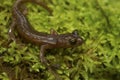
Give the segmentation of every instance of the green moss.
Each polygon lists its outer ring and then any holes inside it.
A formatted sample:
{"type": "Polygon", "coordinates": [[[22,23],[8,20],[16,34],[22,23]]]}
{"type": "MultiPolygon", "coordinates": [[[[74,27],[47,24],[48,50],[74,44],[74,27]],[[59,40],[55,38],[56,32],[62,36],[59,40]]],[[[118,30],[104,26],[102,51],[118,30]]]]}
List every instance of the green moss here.
{"type": "MultiPolygon", "coordinates": [[[[120,1],[118,0],[50,0],[52,1],[47,0],[46,1],[48,5],[53,11],[53,15],[49,17],[49,14],[45,9],[41,8],[41,6],[29,3],[28,5],[27,3],[28,12],[27,19],[28,17],[29,21],[35,29],[39,31],[48,32],[48,34],[51,27],[60,33],[63,33],[70,32],[75,29],[79,30],[80,35],[84,40],[84,42],[82,46],[77,47],[73,49],[65,49],[67,50],[59,49],[51,50],[46,53],[46,57],[52,65],[60,66],[57,70],[61,77],[65,80],[111,80],[115,79],[116,80],[120,80],[120,36],[119,38],[120,32],[120,11],[119,9],[120,5],[120,1]]],[[[14,0],[0,0],[0,55],[0,79],[4,80],[8,80],[8,78],[11,80],[16,80],[14,79],[20,80],[27,79],[32,80],[36,79],[37,80],[54,80],[54,76],[50,73],[40,61],[39,56],[39,47],[35,45],[24,43],[20,40],[18,45],[14,42],[13,42],[8,46],[10,47],[3,47],[4,43],[7,43],[8,35],[8,31],[11,20],[11,11],[14,0]]]]}

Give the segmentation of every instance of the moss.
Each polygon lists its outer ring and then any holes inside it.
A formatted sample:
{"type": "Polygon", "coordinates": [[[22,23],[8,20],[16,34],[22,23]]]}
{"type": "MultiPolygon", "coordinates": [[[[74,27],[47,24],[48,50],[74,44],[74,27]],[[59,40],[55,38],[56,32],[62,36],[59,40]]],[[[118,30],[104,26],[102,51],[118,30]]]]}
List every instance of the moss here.
{"type": "MultiPolygon", "coordinates": [[[[63,33],[70,32],[76,28],[79,32],[80,36],[84,39],[84,42],[82,46],[76,47],[73,49],[57,49],[51,50],[46,53],[46,57],[49,61],[52,64],[56,66],[56,69],[61,77],[65,80],[111,80],[115,79],[116,80],[120,80],[120,36],[119,38],[120,32],[120,13],[119,9],[120,5],[120,1],[118,0],[63,0],[45,0],[48,5],[53,11],[53,15],[49,17],[49,13],[38,5],[32,4],[31,3],[27,4],[28,12],[27,19],[28,17],[29,21],[36,30],[41,31],[47,32],[49,33],[50,28],[54,28],[58,33],[63,33]]],[[[7,43],[8,35],[8,31],[11,20],[11,11],[13,3],[16,0],[0,0],[0,55],[0,79],[5,80],[21,80],[25,79],[30,80],[54,80],[54,76],[45,67],[40,61],[39,56],[39,47],[35,45],[26,43],[24,43],[20,40],[18,45],[14,42],[11,43],[7,48],[2,46],[5,44],[3,43],[7,43]]]]}

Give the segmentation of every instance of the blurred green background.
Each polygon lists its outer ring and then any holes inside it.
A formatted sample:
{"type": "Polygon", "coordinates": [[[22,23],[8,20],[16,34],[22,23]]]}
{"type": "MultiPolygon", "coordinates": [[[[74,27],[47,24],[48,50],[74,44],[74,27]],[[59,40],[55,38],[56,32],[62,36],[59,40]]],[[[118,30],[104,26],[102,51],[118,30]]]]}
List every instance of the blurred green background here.
{"type": "MultiPolygon", "coordinates": [[[[46,57],[49,62],[54,65],[58,65],[59,67],[60,68],[56,69],[58,73],[63,80],[120,80],[120,0],[43,0],[53,11],[53,15],[49,17],[49,13],[44,9],[40,6],[35,4],[29,3],[26,4],[28,12],[27,18],[32,25],[37,31],[41,31],[49,33],[50,28],[54,29],[60,34],[73,31],[76,28],[79,32],[80,36],[84,39],[84,43],[80,46],[72,49],[71,48],[65,49],[53,49],[49,51],[46,52],[46,57]]],[[[7,41],[9,37],[8,36],[8,32],[11,21],[11,12],[12,6],[15,0],[0,0],[0,79],[3,80],[55,80],[53,74],[52,75],[40,61],[39,56],[39,47],[35,45],[26,43],[19,41],[19,44],[12,42],[7,48],[3,46],[7,41]]]]}

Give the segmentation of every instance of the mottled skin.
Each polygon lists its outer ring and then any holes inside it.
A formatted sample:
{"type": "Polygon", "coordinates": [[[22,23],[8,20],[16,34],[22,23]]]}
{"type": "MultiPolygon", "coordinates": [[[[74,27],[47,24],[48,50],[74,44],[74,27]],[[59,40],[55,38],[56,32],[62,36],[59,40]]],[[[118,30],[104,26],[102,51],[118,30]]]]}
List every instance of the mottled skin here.
{"type": "Polygon", "coordinates": [[[40,49],[40,56],[41,62],[45,64],[47,67],[48,65],[47,61],[44,57],[44,54],[46,50],[46,49],[59,48],[64,48],[73,47],[81,45],[83,41],[81,37],[80,38],[77,32],[77,30],[75,30],[71,33],[61,34],[57,34],[57,32],[52,29],[50,30],[50,34],[45,33],[41,32],[39,32],[33,29],[31,25],[26,18],[23,13],[23,11],[21,11],[21,5],[22,7],[23,3],[30,2],[35,3],[41,6],[47,10],[49,12],[50,12],[51,15],[52,11],[52,10],[47,7],[44,3],[38,0],[17,0],[14,4],[12,10],[12,23],[10,27],[9,32],[10,39],[16,41],[14,33],[14,30],[16,30],[23,40],[24,40],[31,43],[36,44],[40,46],[41,46],[40,49]]]}

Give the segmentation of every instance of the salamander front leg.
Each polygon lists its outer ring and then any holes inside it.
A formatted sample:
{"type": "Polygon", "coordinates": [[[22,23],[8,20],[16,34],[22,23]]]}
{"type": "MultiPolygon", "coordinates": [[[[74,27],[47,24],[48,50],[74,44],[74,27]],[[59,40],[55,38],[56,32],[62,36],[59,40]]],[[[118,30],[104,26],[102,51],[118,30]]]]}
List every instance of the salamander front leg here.
{"type": "Polygon", "coordinates": [[[53,35],[58,35],[58,34],[55,30],[51,28],[50,30],[50,34],[53,35]]]}
{"type": "Polygon", "coordinates": [[[42,45],[40,49],[40,57],[41,61],[49,70],[55,77],[56,80],[62,80],[59,76],[57,72],[53,69],[52,68],[48,62],[47,61],[44,54],[45,54],[46,49],[50,49],[52,47],[50,45],[46,44],[47,45],[42,45]]]}
{"type": "Polygon", "coordinates": [[[42,63],[46,66],[48,66],[48,63],[46,59],[45,58],[45,54],[44,56],[46,49],[49,49],[50,47],[47,43],[46,45],[42,45],[40,49],[40,59],[42,63]]]}

